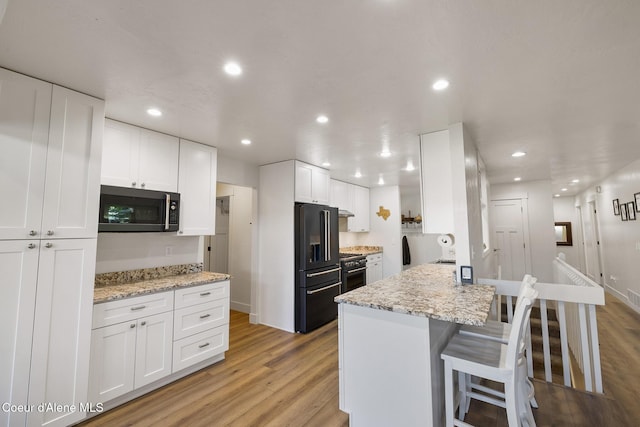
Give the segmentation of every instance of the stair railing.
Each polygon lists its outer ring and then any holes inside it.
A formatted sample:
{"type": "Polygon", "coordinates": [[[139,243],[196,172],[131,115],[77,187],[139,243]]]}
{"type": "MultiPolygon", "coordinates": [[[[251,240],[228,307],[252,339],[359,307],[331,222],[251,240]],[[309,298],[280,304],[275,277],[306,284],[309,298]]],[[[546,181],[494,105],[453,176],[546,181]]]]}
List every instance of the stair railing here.
{"type": "MultiPolygon", "coordinates": [[[[572,352],[584,377],[585,390],[603,393],[598,335],[597,330],[596,305],[604,305],[604,289],[561,259],[557,258],[553,261],[554,283],[536,283],[535,287],[539,294],[539,299],[542,329],[545,381],[552,382],[552,373],[548,317],[547,312],[548,306],[555,306],[560,332],[564,386],[572,387],[569,348],[572,352]]],[[[478,279],[478,283],[495,286],[498,299],[495,307],[500,307],[501,296],[506,296],[508,322],[512,322],[513,304],[518,294],[521,281],[486,279],[478,279]]],[[[533,376],[532,356],[527,359],[529,376],[533,376]]],[[[529,335],[526,352],[531,355],[531,341],[529,335]]]]}

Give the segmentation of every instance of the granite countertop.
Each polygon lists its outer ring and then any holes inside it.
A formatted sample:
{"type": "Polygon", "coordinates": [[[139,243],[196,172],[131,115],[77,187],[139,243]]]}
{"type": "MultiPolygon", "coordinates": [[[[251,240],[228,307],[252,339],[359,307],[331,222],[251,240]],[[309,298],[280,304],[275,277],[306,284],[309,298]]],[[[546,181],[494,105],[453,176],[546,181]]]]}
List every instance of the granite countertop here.
{"type": "Polygon", "coordinates": [[[339,250],[340,253],[351,253],[365,255],[370,255],[383,252],[382,246],[350,246],[348,247],[341,247],[339,250]]]}
{"type": "Polygon", "coordinates": [[[486,322],[495,291],[494,286],[453,284],[452,276],[456,266],[444,265],[424,264],[404,271],[401,273],[340,295],[335,298],[336,302],[349,304],[406,314],[425,317],[462,324],[482,326],[486,322]]]}
{"type": "Polygon", "coordinates": [[[230,279],[230,275],[226,274],[203,271],[203,263],[185,264],[116,272],[104,273],[96,275],[94,287],[94,304],[141,295],[172,290],[179,288],[194,286],[230,279]]]}

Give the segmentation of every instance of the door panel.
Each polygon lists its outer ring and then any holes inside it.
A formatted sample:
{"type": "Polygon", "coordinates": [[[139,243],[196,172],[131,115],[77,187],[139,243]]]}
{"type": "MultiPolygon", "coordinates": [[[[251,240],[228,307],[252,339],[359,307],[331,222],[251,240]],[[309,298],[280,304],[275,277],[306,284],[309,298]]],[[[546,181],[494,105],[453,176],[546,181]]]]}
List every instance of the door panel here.
{"type": "Polygon", "coordinates": [[[498,265],[501,272],[501,279],[508,280],[521,280],[527,272],[527,266],[530,265],[527,261],[528,255],[526,249],[529,243],[525,241],[523,206],[522,200],[518,199],[506,200],[492,201],[492,215],[494,243],[497,254],[498,265]]]}

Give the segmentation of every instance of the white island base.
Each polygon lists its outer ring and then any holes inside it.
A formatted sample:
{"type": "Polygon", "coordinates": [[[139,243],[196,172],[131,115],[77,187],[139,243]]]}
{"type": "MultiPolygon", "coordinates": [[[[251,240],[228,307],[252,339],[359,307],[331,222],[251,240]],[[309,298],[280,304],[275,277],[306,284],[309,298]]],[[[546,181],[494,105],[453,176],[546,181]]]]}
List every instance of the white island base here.
{"type": "Polygon", "coordinates": [[[457,330],[459,325],[451,322],[349,304],[339,304],[340,409],[348,413],[351,427],[400,426],[444,426],[444,392],[443,363],[439,356],[450,338],[457,330]]]}

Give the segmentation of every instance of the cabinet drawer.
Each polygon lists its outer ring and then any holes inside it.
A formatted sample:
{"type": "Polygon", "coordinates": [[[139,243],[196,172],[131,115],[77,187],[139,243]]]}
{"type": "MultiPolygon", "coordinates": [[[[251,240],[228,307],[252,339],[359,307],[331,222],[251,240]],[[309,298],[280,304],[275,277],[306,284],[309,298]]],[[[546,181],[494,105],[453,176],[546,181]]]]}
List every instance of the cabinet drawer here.
{"type": "Polygon", "coordinates": [[[153,294],[96,304],[93,309],[93,318],[92,327],[93,329],[139,318],[155,314],[167,312],[173,310],[173,292],[162,292],[153,294]]]}
{"type": "Polygon", "coordinates": [[[200,304],[176,310],[174,316],[174,340],[178,340],[197,333],[203,332],[209,329],[229,323],[229,299],[225,299],[213,301],[204,304],[200,304]]]}
{"type": "Polygon", "coordinates": [[[228,349],[229,329],[227,324],[218,327],[174,342],[173,349],[173,371],[174,373],[185,368],[219,354],[224,352],[228,349]]]}
{"type": "Polygon", "coordinates": [[[376,254],[368,255],[367,258],[367,263],[372,263],[378,262],[382,260],[382,254],[380,253],[376,254]]]}
{"type": "Polygon", "coordinates": [[[218,282],[203,285],[179,289],[175,291],[175,308],[177,309],[193,305],[221,299],[225,299],[229,297],[229,280],[218,282]]]}

